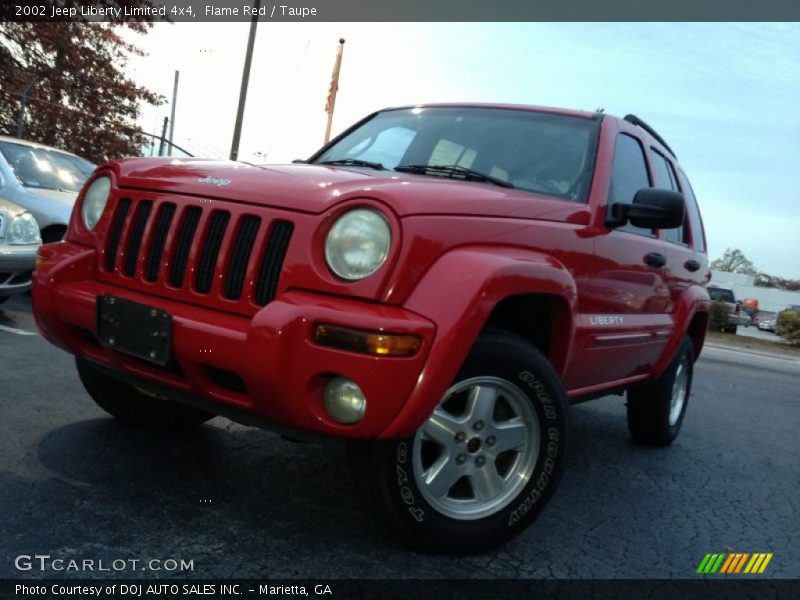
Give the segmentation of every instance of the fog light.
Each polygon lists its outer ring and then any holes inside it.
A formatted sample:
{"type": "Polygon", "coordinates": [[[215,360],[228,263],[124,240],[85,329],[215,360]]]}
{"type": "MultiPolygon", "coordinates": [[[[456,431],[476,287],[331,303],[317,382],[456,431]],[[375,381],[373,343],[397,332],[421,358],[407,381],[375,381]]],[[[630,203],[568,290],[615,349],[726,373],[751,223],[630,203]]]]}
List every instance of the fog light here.
{"type": "Polygon", "coordinates": [[[335,421],[344,424],[354,424],[362,420],[366,409],[366,398],[357,384],[350,380],[339,376],[331,380],[325,387],[324,399],[326,410],[335,421]]]}

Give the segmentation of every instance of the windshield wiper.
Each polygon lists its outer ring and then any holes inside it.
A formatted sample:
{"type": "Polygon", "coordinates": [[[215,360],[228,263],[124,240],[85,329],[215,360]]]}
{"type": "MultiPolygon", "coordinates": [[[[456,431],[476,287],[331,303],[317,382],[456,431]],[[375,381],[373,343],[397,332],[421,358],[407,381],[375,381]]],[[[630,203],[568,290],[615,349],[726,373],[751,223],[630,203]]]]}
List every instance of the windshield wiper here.
{"type": "Polygon", "coordinates": [[[442,175],[457,178],[462,178],[465,180],[485,182],[507,188],[514,188],[513,184],[503,180],[462,166],[452,165],[398,165],[395,170],[401,172],[438,176],[442,175]]]}
{"type": "Polygon", "coordinates": [[[366,167],[378,170],[387,170],[381,163],[349,158],[344,159],[340,159],[323,161],[316,164],[327,165],[334,165],[351,166],[366,167]]]}

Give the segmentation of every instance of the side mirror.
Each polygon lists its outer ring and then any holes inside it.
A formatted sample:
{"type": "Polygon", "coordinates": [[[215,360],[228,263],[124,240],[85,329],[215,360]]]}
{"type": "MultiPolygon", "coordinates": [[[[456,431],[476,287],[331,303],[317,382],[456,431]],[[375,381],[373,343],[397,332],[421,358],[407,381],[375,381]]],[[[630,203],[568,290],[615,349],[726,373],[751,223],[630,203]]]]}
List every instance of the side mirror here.
{"type": "Polygon", "coordinates": [[[681,226],[685,218],[685,200],[681,193],[669,190],[653,188],[642,188],[636,194],[631,204],[617,203],[612,204],[610,214],[612,221],[609,225],[615,227],[630,222],[633,226],[645,229],[669,229],[681,226]]]}

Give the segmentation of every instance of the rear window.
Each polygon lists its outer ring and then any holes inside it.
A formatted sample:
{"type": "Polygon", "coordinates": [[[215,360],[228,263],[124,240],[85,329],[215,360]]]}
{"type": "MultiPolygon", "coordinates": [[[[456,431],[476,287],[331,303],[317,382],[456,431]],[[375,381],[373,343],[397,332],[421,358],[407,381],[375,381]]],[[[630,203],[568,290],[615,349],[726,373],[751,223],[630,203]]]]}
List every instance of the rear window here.
{"type": "Polygon", "coordinates": [[[721,301],[731,303],[735,303],[735,299],[732,291],[730,290],[709,287],[707,290],[712,301],[721,301]]]}

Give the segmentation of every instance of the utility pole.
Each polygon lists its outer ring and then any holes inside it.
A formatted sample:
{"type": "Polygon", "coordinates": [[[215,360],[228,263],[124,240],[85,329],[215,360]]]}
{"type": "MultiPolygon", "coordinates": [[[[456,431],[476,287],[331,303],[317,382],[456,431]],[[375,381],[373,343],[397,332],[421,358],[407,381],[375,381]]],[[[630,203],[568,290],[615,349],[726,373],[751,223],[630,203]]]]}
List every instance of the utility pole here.
{"type": "Polygon", "coordinates": [[[168,123],[168,117],[164,117],[161,136],[160,141],[158,156],[160,157],[164,156],[164,148],[165,142],[168,123]]]}
{"type": "Polygon", "coordinates": [[[327,144],[330,139],[330,135],[332,126],[332,122],[339,77],[345,39],[340,37],[329,93],[327,100],[325,109],[328,114],[327,122],[324,140],[324,144],[327,144]]]}
{"type": "Polygon", "coordinates": [[[179,78],[179,72],[177,69],[175,72],[173,96],[169,126],[169,140],[168,155],[172,156],[172,148],[174,127],[176,111],[176,105],[178,88],[179,78]]]}
{"type": "Polygon", "coordinates": [[[246,99],[256,31],[261,0],[255,0],[254,5],[253,18],[252,18],[242,78],[239,100],[230,155],[230,160],[234,161],[238,159],[239,146],[244,110],[246,99]]]}
{"type": "Polygon", "coordinates": [[[16,136],[18,138],[22,138],[24,122],[24,117],[30,93],[33,87],[40,81],[45,78],[45,74],[40,74],[28,83],[24,89],[21,96],[21,104],[18,116],[16,136]]]}

